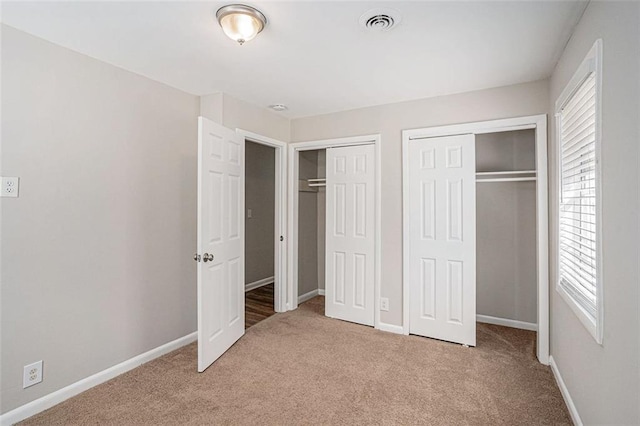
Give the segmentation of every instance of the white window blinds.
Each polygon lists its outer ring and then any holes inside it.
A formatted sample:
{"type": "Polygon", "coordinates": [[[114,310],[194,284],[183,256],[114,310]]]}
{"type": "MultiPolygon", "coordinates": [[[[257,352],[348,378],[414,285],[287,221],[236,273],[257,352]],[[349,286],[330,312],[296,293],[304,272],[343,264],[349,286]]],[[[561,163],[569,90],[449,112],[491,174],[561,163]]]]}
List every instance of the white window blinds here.
{"type": "Polygon", "coordinates": [[[597,231],[596,164],[596,75],[591,71],[563,106],[559,114],[560,158],[559,261],[559,284],[580,307],[593,324],[597,323],[598,307],[597,301],[598,257],[597,231]]]}

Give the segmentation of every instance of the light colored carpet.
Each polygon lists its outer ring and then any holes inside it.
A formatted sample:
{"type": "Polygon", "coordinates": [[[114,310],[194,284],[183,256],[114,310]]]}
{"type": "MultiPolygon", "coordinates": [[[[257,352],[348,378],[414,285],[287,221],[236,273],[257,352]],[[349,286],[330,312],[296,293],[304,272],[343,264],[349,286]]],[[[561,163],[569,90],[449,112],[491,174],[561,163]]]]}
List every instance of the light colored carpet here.
{"type": "Polygon", "coordinates": [[[534,354],[535,333],[485,324],[478,325],[478,346],[474,348],[413,336],[394,335],[367,327],[327,318],[322,315],[324,300],[318,297],[300,306],[298,310],[273,316],[247,330],[246,335],[202,375],[196,372],[197,348],[193,343],[92,389],[25,421],[25,425],[115,424],[119,425],[148,424],[363,424],[502,425],[571,424],[567,410],[549,368],[537,363],[534,354]]]}

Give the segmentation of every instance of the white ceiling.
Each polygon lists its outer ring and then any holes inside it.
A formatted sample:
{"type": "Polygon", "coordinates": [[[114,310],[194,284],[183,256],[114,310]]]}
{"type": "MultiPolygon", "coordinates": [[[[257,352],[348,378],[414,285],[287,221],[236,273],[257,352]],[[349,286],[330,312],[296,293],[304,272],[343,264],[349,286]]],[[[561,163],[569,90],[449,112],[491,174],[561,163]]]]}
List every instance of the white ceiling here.
{"type": "Polygon", "coordinates": [[[196,95],[224,92],[259,106],[284,102],[290,110],[281,114],[291,118],[532,81],[548,77],[586,4],[582,1],[481,1],[465,2],[377,1],[253,1],[246,3],[261,9],[269,21],[265,30],[255,39],[240,46],[225,36],[215,20],[216,9],[230,2],[3,2],[1,19],[4,23],[53,42],[196,95]],[[389,6],[401,14],[402,22],[388,33],[377,32],[359,27],[358,19],[366,10],[389,6]]]}

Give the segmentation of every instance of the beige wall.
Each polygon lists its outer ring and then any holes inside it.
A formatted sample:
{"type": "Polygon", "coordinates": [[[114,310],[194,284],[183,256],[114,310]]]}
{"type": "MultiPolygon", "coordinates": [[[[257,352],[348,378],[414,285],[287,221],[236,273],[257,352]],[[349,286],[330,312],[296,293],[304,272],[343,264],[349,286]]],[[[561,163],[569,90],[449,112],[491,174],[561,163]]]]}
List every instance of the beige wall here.
{"type": "Polygon", "coordinates": [[[275,177],[275,148],[247,141],[245,147],[245,207],[247,211],[245,215],[245,283],[250,283],[274,276],[274,263],[275,177]],[[252,218],[248,217],[248,209],[252,209],[252,218]]]}
{"type": "Polygon", "coordinates": [[[237,99],[225,93],[218,93],[200,97],[200,114],[205,117],[224,126],[233,130],[240,129],[278,140],[284,142],[290,142],[290,123],[289,119],[283,117],[265,108],[256,106],[237,99]]]}
{"type": "Polygon", "coordinates": [[[402,182],[401,131],[407,129],[547,113],[549,105],[548,82],[544,80],[535,82],[461,94],[379,106],[292,120],[291,125],[291,142],[380,133],[382,138],[382,260],[381,296],[390,298],[390,312],[381,312],[381,322],[397,325],[402,325],[402,182]]]}
{"type": "MultiPolygon", "coordinates": [[[[604,302],[604,330],[603,345],[598,345],[551,284],[551,351],[583,422],[587,424],[640,424],[640,381],[639,352],[640,322],[639,313],[638,234],[638,153],[640,134],[638,124],[640,117],[640,2],[590,2],[558,64],[550,81],[550,110],[554,110],[554,103],[597,38],[603,39],[602,128],[602,239],[604,302]]],[[[551,205],[551,259],[557,255],[556,240],[557,177],[555,167],[551,167],[550,195],[551,205]]],[[[550,164],[555,165],[557,143],[551,130],[550,164]]],[[[555,283],[557,267],[552,262],[551,279],[555,283]]]]}
{"type": "Polygon", "coordinates": [[[1,316],[2,373],[1,388],[3,413],[196,330],[196,274],[192,255],[196,246],[196,163],[198,98],[2,25],[2,111],[1,156],[2,176],[20,176],[20,198],[1,200],[2,287],[1,316]],[[22,390],[22,366],[38,360],[44,360],[44,382],[22,390]]]}

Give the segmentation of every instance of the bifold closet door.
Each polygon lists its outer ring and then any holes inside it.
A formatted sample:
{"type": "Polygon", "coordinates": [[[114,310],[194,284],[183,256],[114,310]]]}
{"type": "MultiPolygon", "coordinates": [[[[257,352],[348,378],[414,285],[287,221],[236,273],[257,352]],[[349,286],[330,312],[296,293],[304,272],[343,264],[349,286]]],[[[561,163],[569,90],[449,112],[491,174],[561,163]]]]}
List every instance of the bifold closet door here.
{"type": "Polygon", "coordinates": [[[473,346],[476,344],[475,223],[476,218],[475,187],[475,135],[458,135],[453,136],[428,138],[410,141],[408,145],[409,186],[408,215],[409,253],[404,254],[409,257],[407,278],[410,291],[410,333],[473,346]]]}
{"type": "Polygon", "coordinates": [[[375,218],[375,190],[375,145],[360,145],[327,149],[326,160],[326,269],[325,312],[327,316],[352,322],[373,326],[374,322],[375,218]]]}

